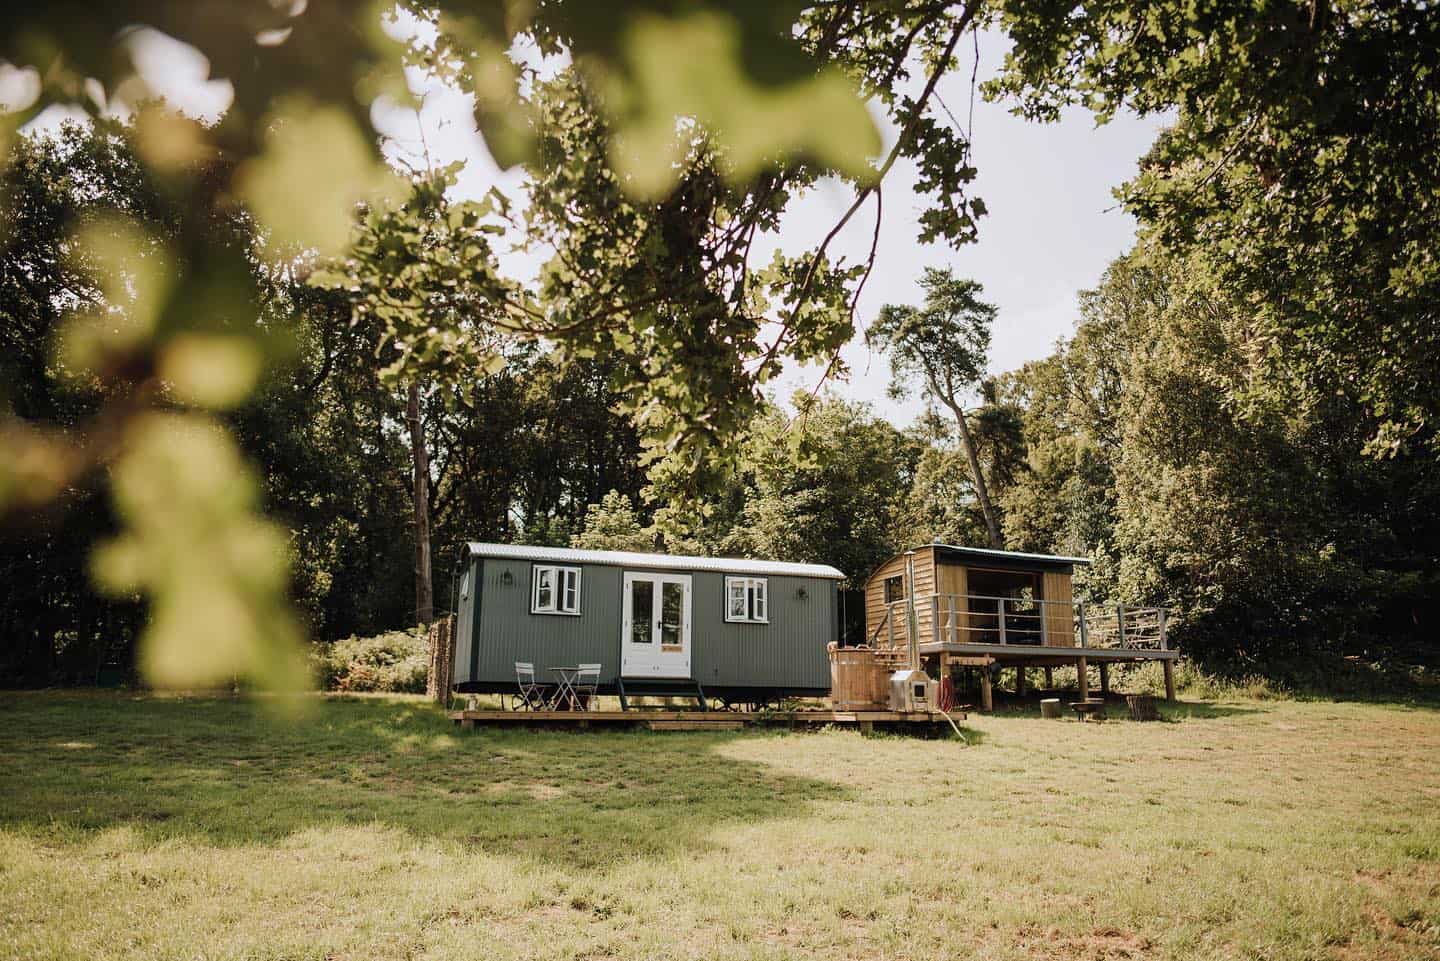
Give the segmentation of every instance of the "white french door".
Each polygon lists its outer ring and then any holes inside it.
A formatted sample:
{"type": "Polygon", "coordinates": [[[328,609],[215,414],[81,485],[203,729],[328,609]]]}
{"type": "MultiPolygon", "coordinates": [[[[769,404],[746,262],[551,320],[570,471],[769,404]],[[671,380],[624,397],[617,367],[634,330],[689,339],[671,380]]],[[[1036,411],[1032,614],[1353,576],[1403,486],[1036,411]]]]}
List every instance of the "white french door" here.
{"type": "Polygon", "coordinates": [[[622,620],[621,675],[625,677],[685,678],[691,677],[691,577],[686,575],[627,572],[623,576],[624,594],[622,620]]]}

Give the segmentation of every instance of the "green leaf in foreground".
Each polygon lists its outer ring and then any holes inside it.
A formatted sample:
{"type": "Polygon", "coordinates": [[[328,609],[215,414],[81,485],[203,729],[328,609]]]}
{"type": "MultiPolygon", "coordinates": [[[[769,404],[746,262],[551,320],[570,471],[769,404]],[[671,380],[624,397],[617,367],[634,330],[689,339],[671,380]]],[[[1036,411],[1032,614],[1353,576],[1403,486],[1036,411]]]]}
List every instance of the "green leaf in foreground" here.
{"type": "Polygon", "coordinates": [[[140,660],[147,679],[161,688],[205,687],[244,677],[276,690],[299,689],[308,681],[300,650],[301,630],[285,601],[286,539],[277,527],[257,516],[258,487],[229,434],[209,418],[192,414],[147,413],[133,420],[127,428],[123,451],[113,468],[112,491],[126,530],[119,537],[99,546],[92,558],[96,582],[115,594],[141,592],[152,600],[152,615],[141,642],[140,660]]]}
{"type": "MultiPolygon", "coordinates": [[[[879,132],[851,82],[841,71],[830,66],[780,85],[765,85],[747,74],[742,57],[740,24],[732,16],[712,11],[676,18],[638,16],[625,35],[625,72],[614,74],[609,89],[618,116],[612,160],[633,193],[646,198],[661,198],[677,185],[690,138],[677,137],[677,119],[692,119],[722,143],[731,181],[744,184],[783,154],[807,155],[848,176],[860,178],[872,172],[868,162],[881,150],[879,132]]],[[[798,52],[782,47],[771,54],[788,56],[783,65],[791,68],[798,52]]]]}

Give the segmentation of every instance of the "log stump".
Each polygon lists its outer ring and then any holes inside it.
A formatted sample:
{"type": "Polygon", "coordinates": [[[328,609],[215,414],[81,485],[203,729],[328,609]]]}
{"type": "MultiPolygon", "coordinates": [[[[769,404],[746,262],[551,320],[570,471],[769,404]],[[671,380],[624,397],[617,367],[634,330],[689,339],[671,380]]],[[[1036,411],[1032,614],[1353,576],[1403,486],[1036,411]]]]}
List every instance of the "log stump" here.
{"type": "Polygon", "coordinates": [[[1146,694],[1125,696],[1131,719],[1138,721],[1153,721],[1159,719],[1159,713],[1153,696],[1146,694]]]}

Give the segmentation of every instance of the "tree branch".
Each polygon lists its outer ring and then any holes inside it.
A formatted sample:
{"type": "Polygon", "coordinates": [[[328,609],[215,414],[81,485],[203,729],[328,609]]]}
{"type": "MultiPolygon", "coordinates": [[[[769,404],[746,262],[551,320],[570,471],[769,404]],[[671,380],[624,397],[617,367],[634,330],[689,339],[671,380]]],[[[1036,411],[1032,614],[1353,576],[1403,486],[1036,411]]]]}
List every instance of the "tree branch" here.
{"type": "Polygon", "coordinates": [[[829,246],[873,192],[877,190],[908,144],[925,109],[938,84],[948,67],[959,40],[979,10],[978,2],[971,2],[956,22],[944,49],[906,124],[872,182],[862,188],[851,205],[824,238],[811,259],[795,303],[779,335],[766,354],[760,365],[761,370],[773,362],[790,327],[799,316],[809,296],[812,283],[829,246]]]}

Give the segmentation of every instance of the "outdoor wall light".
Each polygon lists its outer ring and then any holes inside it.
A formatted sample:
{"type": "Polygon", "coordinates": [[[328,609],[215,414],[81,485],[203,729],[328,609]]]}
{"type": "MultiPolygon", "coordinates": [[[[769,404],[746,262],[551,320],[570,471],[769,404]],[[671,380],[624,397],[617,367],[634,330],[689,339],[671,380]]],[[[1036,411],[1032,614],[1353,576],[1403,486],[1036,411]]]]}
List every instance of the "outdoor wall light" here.
{"type": "Polygon", "coordinates": [[[501,583],[505,586],[512,586],[514,583],[514,577],[512,573],[509,569],[503,571],[501,578],[501,583]]]}
{"type": "Polygon", "coordinates": [[[803,601],[808,598],[808,593],[805,587],[801,587],[797,589],[795,596],[798,600],[803,601]]]}

